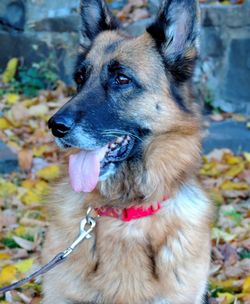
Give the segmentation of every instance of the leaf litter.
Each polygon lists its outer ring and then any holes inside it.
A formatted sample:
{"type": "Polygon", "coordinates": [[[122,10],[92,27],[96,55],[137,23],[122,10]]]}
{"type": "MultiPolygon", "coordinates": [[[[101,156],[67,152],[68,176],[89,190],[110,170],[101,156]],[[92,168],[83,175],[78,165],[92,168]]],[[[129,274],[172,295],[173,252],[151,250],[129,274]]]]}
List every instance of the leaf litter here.
{"type": "MultiPolygon", "coordinates": [[[[65,86],[62,82],[58,82],[54,90],[42,90],[38,96],[27,99],[25,95],[11,96],[4,95],[0,97],[0,109],[2,114],[0,118],[0,139],[8,145],[18,156],[20,171],[0,176],[0,288],[26,276],[41,267],[41,252],[49,220],[46,208],[46,197],[50,183],[60,175],[60,160],[63,156],[64,152],[58,150],[47,127],[47,120],[57,109],[65,103],[74,92],[72,88],[65,86]]],[[[228,149],[215,150],[202,158],[202,164],[199,176],[204,187],[214,203],[216,211],[211,235],[212,245],[212,260],[210,272],[209,287],[210,304],[250,304],[250,155],[249,151],[245,151],[240,155],[235,155],[228,149]]],[[[40,303],[41,297],[41,277],[14,291],[8,293],[0,298],[0,304],[9,303],[40,303]]],[[[4,77],[6,84],[13,76],[13,71],[8,70],[4,77]]],[[[8,69],[15,69],[15,60],[8,65],[8,69]]],[[[136,6],[143,6],[143,1],[137,1],[136,6]]]]}

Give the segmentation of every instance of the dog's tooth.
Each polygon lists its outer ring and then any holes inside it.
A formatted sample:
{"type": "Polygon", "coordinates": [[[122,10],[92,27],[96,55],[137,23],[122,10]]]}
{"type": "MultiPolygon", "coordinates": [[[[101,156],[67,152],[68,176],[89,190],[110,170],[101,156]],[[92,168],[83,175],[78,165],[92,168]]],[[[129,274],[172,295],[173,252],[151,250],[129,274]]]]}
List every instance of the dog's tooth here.
{"type": "Polygon", "coordinates": [[[123,141],[123,137],[118,137],[116,141],[117,144],[118,142],[118,144],[122,142],[123,141]]]}

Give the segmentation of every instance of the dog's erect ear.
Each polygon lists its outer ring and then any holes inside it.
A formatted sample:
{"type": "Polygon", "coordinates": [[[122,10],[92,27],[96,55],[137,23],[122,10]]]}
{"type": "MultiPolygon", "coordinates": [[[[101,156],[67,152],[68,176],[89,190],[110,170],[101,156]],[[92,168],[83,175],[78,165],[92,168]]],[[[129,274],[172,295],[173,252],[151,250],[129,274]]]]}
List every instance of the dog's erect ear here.
{"type": "Polygon", "coordinates": [[[84,48],[88,48],[97,35],[101,32],[107,30],[114,30],[118,28],[118,23],[109,10],[107,5],[104,0],[81,0],[81,7],[82,29],[81,27],[82,36],[81,43],[84,48]]]}
{"type": "Polygon", "coordinates": [[[160,52],[163,57],[165,65],[177,81],[182,82],[190,78],[191,77],[197,53],[198,37],[199,27],[198,4],[196,0],[164,0],[161,6],[156,20],[146,31],[153,37],[160,52]]]}

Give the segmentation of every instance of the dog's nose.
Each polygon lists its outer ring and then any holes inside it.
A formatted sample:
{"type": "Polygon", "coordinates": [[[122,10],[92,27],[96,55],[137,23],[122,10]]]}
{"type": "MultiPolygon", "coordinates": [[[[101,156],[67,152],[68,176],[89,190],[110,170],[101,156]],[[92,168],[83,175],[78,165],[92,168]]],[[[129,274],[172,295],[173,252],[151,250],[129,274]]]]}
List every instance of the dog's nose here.
{"type": "Polygon", "coordinates": [[[73,121],[69,118],[62,116],[55,115],[49,119],[48,123],[48,127],[52,130],[52,134],[56,137],[61,138],[65,136],[70,130],[73,124],[73,121]]]}

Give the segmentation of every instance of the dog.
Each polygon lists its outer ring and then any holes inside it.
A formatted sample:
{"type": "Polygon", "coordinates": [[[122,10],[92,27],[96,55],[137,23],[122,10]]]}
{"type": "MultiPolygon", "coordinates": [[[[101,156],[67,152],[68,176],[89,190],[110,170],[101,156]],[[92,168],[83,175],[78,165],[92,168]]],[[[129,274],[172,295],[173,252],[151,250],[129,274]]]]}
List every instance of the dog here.
{"type": "Polygon", "coordinates": [[[212,217],[212,205],[199,184],[196,175],[200,165],[201,127],[201,117],[192,97],[191,81],[199,46],[199,9],[195,0],[165,0],[161,5],[156,19],[140,37],[131,37],[121,28],[103,0],[81,0],[81,15],[82,23],[80,48],[74,75],[77,88],[77,94],[61,108],[48,122],[58,146],[69,151],[69,169],[53,188],[50,201],[51,221],[43,252],[43,259],[46,263],[55,255],[69,246],[79,233],[79,224],[90,206],[99,217],[92,238],[81,243],[65,262],[45,275],[43,287],[44,293],[43,304],[200,304],[205,302],[210,262],[210,228],[212,217]]]}

